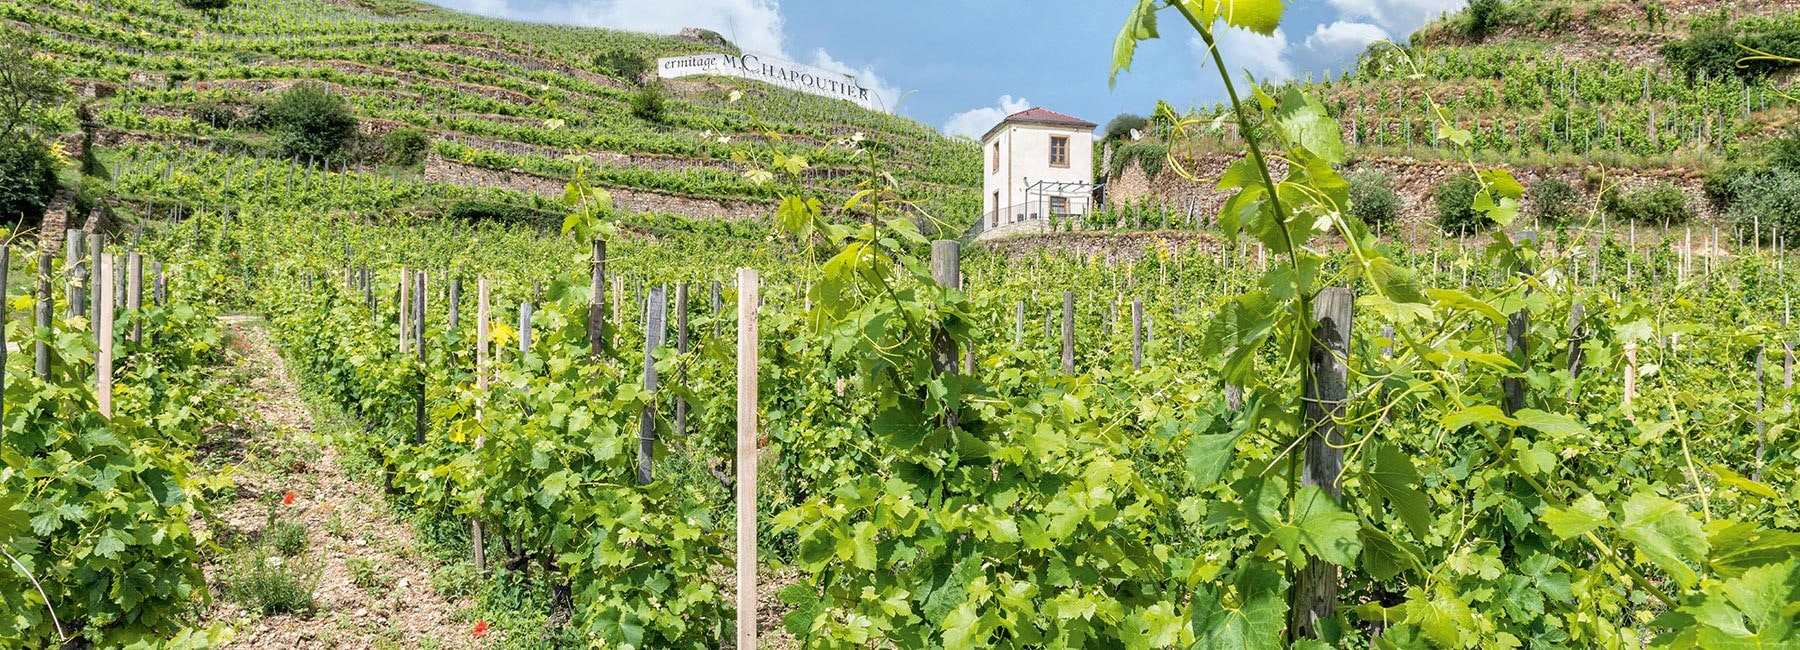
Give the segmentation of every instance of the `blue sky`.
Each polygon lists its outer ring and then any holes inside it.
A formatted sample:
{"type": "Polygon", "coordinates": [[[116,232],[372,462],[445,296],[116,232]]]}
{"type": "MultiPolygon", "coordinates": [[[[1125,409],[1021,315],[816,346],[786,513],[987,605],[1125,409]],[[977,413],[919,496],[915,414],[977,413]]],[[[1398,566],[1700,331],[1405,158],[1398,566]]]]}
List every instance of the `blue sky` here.
{"type": "MultiPolygon", "coordinates": [[[[1007,113],[1038,105],[1103,124],[1121,111],[1148,114],[1158,98],[1180,107],[1211,104],[1224,96],[1203,46],[1173,11],[1162,13],[1163,38],[1140,46],[1136,64],[1109,90],[1107,80],[1112,45],[1132,0],[910,0],[877,3],[864,0],[430,0],[444,7],[498,17],[669,33],[686,26],[705,27],[726,35],[744,49],[848,73],[886,99],[898,113],[955,134],[979,135],[1007,113]]],[[[1271,38],[1230,29],[1219,38],[1223,56],[1240,78],[1246,69],[1260,78],[1296,78],[1344,69],[1369,42],[1383,38],[1400,40],[1427,21],[1464,5],[1467,0],[1315,0],[1290,3],[1280,30],[1271,38]]]]}

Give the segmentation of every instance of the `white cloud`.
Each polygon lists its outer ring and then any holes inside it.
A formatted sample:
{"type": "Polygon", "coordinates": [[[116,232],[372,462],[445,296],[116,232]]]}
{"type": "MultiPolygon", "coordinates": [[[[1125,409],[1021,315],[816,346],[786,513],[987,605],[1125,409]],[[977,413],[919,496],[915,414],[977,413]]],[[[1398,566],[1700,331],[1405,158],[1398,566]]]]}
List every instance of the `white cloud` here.
{"type": "Polygon", "coordinates": [[[1467,4],[1467,0],[1327,0],[1328,4],[1337,9],[1342,19],[1350,20],[1367,18],[1390,34],[1409,34],[1441,14],[1458,10],[1467,4]]]}
{"type": "MultiPolygon", "coordinates": [[[[1289,56],[1290,45],[1284,31],[1277,29],[1271,36],[1265,36],[1241,29],[1224,29],[1217,32],[1216,41],[1219,53],[1234,79],[1239,78],[1246,70],[1259,81],[1279,81],[1296,78],[1295,67],[1289,56]]],[[[1190,39],[1190,44],[1206,66],[1212,64],[1212,57],[1203,41],[1196,37],[1190,39]]]]}
{"type": "Polygon", "coordinates": [[[847,75],[853,78],[857,84],[869,90],[876,100],[876,105],[889,112],[894,112],[902,97],[899,89],[887,83],[869,66],[857,68],[833,58],[823,48],[815,50],[810,64],[822,69],[847,75]]]}
{"type": "Polygon", "coordinates": [[[953,114],[941,129],[946,135],[955,136],[961,135],[974,139],[978,139],[1007,116],[1031,108],[1030,102],[1024,98],[1015,98],[1009,95],[998,98],[996,106],[983,107],[953,114]]]}
{"type": "Polygon", "coordinates": [[[1327,57],[1331,60],[1339,60],[1359,54],[1371,43],[1389,39],[1387,32],[1378,26],[1372,24],[1339,20],[1327,25],[1319,25],[1304,43],[1305,48],[1318,56],[1327,57]]]}

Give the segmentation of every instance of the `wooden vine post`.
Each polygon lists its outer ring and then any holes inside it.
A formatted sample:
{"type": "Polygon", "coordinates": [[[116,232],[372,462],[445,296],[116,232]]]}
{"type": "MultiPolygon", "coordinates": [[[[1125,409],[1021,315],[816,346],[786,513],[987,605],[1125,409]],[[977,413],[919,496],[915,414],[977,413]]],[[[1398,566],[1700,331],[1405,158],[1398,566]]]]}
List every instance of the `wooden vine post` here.
{"type": "MultiPolygon", "coordinates": [[[[1529,367],[1529,343],[1527,337],[1530,325],[1530,315],[1527,309],[1522,308],[1508,316],[1504,348],[1507,357],[1515,363],[1522,374],[1525,368],[1529,367]]],[[[1522,375],[1502,378],[1503,401],[1502,406],[1504,412],[1510,415],[1524,407],[1525,393],[1525,381],[1522,375]]],[[[1518,234],[1517,241],[1537,243],[1538,239],[1536,232],[1526,231],[1518,234]]],[[[1529,276],[1533,271],[1522,262],[1516,272],[1523,276],[1529,276]]]]}
{"type": "MultiPolygon", "coordinates": [[[[675,305],[677,352],[684,357],[690,352],[688,319],[689,315],[688,302],[689,283],[683,282],[677,285],[675,305]]],[[[674,424],[675,435],[683,438],[686,434],[688,404],[684,396],[678,393],[674,400],[675,419],[674,424]]],[[[687,372],[685,364],[679,366],[677,382],[685,389],[687,385],[687,372]]]]}
{"type": "Polygon", "coordinates": [[[130,340],[134,345],[142,342],[142,319],[141,315],[143,286],[143,259],[140,253],[132,250],[127,256],[128,272],[127,297],[126,308],[131,320],[130,340]]]}
{"type": "Polygon", "coordinates": [[[738,273],[737,422],[736,466],[737,536],[737,648],[757,648],[757,544],[758,408],[759,276],[755,269],[740,269],[738,273]]]}
{"type": "MultiPolygon", "coordinates": [[[[479,426],[484,423],[484,407],[490,386],[489,373],[490,354],[489,347],[491,290],[489,280],[484,277],[478,279],[477,336],[477,370],[476,374],[477,394],[475,417],[479,426]]],[[[484,523],[477,517],[471,519],[472,554],[478,573],[485,574],[486,570],[485,538],[484,523]]],[[[484,446],[485,433],[477,434],[475,446],[478,450],[484,446]]]]}
{"type": "MultiPolygon", "coordinates": [[[[643,383],[644,392],[654,395],[658,388],[658,376],[655,366],[654,351],[663,345],[666,322],[666,286],[656,286],[649,289],[645,302],[645,341],[643,383]]],[[[656,438],[654,401],[644,406],[640,418],[640,428],[638,440],[638,483],[647,484],[653,481],[652,464],[656,438]]]]}
{"type": "Polygon", "coordinates": [[[41,250],[38,257],[35,320],[35,373],[42,380],[48,381],[50,372],[50,351],[49,342],[52,335],[52,308],[53,301],[51,293],[51,257],[50,252],[41,250]]]}
{"type": "Polygon", "coordinates": [[[426,402],[428,375],[426,367],[425,326],[427,299],[427,277],[424,269],[415,273],[412,339],[418,365],[418,385],[415,409],[415,444],[424,446],[426,437],[426,402]]]}
{"type": "Polygon", "coordinates": [[[0,420],[4,420],[5,410],[5,404],[6,366],[8,357],[6,328],[10,321],[9,306],[8,285],[10,270],[10,248],[5,241],[0,240],[0,420]]]}
{"type": "Polygon", "coordinates": [[[88,306],[96,310],[102,299],[100,278],[104,276],[100,266],[100,260],[105,248],[106,235],[97,233],[87,236],[87,261],[86,265],[87,273],[88,306]]]}
{"type": "Polygon", "coordinates": [[[1143,348],[1143,326],[1144,322],[1143,303],[1141,299],[1134,299],[1131,305],[1131,320],[1132,356],[1133,370],[1138,371],[1142,369],[1143,348]]]}
{"type": "Polygon", "coordinates": [[[96,372],[96,395],[99,413],[109,419],[112,415],[112,400],[114,337],[114,308],[111,296],[116,289],[111,282],[111,268],[114,262],[111,255],[101,257],[101,273],[98,279],[103,286],[101,293],[103,300],[95,305],[97,314],[96,333],[99,345],[96,372]]]}
{"type": "Polygon", "coordinates": [[[1063,294],[1063,307],[1061,332],[1062,338],[1062,372],[1067,375],[1075,374],[1074,328],[1075,324],[1075,300],[1072,291],[1065,290],[1063,294]]]}
{"type": "MultiPolygon", "coordinates": [[[[960,287],[960,244],[953,240],[936,240],[932,242],[931,264],[930,268],[933,279],[941,288],[960,287]]],[[[939,326],[932,329],[932,364],[938,374],[947,374],[956,372],[958,364],[958,352],[956,343],[946,328],[939,326]]]]}
{"type": "Polygon", "coordinates": [[[605,241],[597,237],[592,243],[592,256],[590,274],[590,301],[588,307],[588,335],[591,354],[597,362],[601,358],[605,341],[603,332],[605,319],[604,299],[605,295],[605,241]]]}
{"type": "Polygon", "coordinates": [[[1570,332],[1567,356],[1569,373],[1572,380],[1569,397],[1573,401],[1577,396],[1577,390],[1572,381],[1578,379],[1583,371],[1584,351],[1581,345],[1586,337],[1584,325],[1585,311],[1583,306],[1578,300],[1572,307],[1570,317],[1570,332]]]}
{"type": "MultiPolygon", "coordinates": [[[[1304,388],[1306,439],[1301,477],[1303,487],[1320,487],[1336,501],[1341,498],[1340,476],[1343,468],[1343,428],[1341,423],[1345,415],[1348,373],[1347,362],[1354,295],[1348,288],[1334,287],[1321,290],[1313,302],[1314,338],[1309,350],[1310,380],[1304,388]]],[[[1312,558],[1298,574],[1292,593],[1293,600],[1289,628],[1292,639],[1318,639],[1317,621],[1335,618],[1340,579],[1338,567],[1320,558],[1312,558]]]]}

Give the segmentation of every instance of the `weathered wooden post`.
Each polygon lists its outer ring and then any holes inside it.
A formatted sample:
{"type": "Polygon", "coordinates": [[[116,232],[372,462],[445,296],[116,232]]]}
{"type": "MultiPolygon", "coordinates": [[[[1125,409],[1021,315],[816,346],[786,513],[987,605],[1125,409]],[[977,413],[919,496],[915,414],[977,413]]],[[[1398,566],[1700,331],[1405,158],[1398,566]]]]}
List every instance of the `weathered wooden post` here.
{"type": "MultiPolygon", "coordinates": [[[[952,288],[961,286],[960,261],[960,244],[953,240],[937,240],[932,242],[931,263],[930,269],[934,280],[940,287],[952,288]]],[[[933,368],[940,374],[956,373],[958,362],[958,348],[947,328],[937,326],[932,329],[933,368]]]]}
{"type": "MultiPolygon", "coordinates": [[[[1309,352],[1310,373],[1304,391],[1307,436],[1301,478],[1303,486],[1321,488],[1335,501],[1341,498],[1340,474],[1343,468],[1342,420],[1345,414],[1348,372],[1347,361],[1354,295],[1348,288],[1335,287],[1322,290],[1314,300],[1314,339],[1309,352]]],[[[1294,588],[1289,631],[1293,640],[1318,638],[1317,622],[1335,617],[1339,587],[1339,568],[1321,558],[1312,558],[1298,574],[1294,588]]]]}
{"type": "Polygon", "coordinates": [[[1024,301],[1019,301],[1017,304],[1015,320],[1015,347],[1022,344],[1024,332],[1026,307],[1024,301]]]}
{"type": "Polygon", "coordinates": [[[141,314],[143,286],[143,259],[140,253],[136,251],[131,251],[127,258],[129,278],[128,283],[128,293],[126,309],[131,316],[132,327],[129,340],[134,344],[142,343],[142,318],[141,314]]]}
{"type": "Polygon", "coordinates": [[[596,237],[592,243],[592,255],[590,273],[590,301],[588,307],[588,335],[590,347],[590,353],[596,361],[601,358],[605,341],[603,333],[605,320],[604,304],[605,292],[604,280],[605,272],[605,241],[596,237]]]}
{"type": "Polygon", "coordinates": [[[429,371],[426,367],[425,330],[427,299],[427,274],[422,269],[415,273],[413,320],[413,344],[418,364],[418,381],[415,414],[415,445],[425,445],[427,420],[426,413],[427,387],[429,371]]]}
{"type": "Polygon", "coordinates": [[[1132,356],[1133,370],[1138,371],[1142,369],[1143,346],[1143,304],[1141,299],[1133,299],[1131,306],[1131,322],[1132,356]]]}
{"type": "MultiPolygon", "coordinates": [[[[1579,379],[1583,369],[1583,361],[1584,351],[1582,347],[1585,337],[1585,329],[1583,324],[1585,313],[1583,305],[1578,300],[1572,307],[1570,317],[1570,335],[1568,343],[1568,370],[1572,381],[1579,379]]],[[[1577,388],[1571,383],[1569,399],[1574,400],[1577,396],[1577,388]]]]}
{"type": "Polygon", "coordinates": [[[757,557],[758,398],[759,282],[758,272],[753,269],[740,269],[738,275],[737,407],[736,477],[737,525],[736,583],[737,589],[737,648],[757,648],[757,557]]]}
{"type": "Polygon", "coordinates": [[[103,285],[102,296],[106,298],[102,303],[96,305],[98,320],[95,330],[99,338],[99,346],[96,371],[96,395],[99,413],[109,419],[112,415],[113,371],[114,337],[112,336],[114,311],[111,293],[117,289],[110,282],[111,275],[110,268],[113,263],[112,255],[102,257],[101,263],[105,272],[100,280],[103,285]]]}
{"type": "Polygon", "coordinates": [[[411,295],[411,271],[404,267],[400,269],[398,293],[398,308],[399,352],[403,355],[408,354],[410,341],[411,295]]]}
{"type": "MultiPolygon", "coordinates": [[[[675,304],[677,352],[684,357],[690,352],[688,314],[688,295],[689,283],[682,282],[677,285],[675,304]]],[[[685,436],[688,410],[688,403],[683,395],[677,394],[675,398],[675,434],[679,437],[685,436]]],[[[679,367],[677,381],[684,389],[687,384],[687,372],[685,363],[679,367]]]]}
{"type": "Polygon", "coordinates": [[[6,367],[8,358],[8,348],[7,326],[10,322],[8,286],[10,271],[10,248],[4,240],[0,240],[0,420],[4,420],[5,404],[6,367]]]}
{"type": "Polygon", "coordinates": [[[82,285],[86,280],[87,272],[82,263],[84,242],[81,231],[69,228],[65,233],[65,261],[64,272],[67,276],[65,287],[68,318],[86,317],[85,293],[82,285]]]}
{"type": "Polygon", "coordinates": [[[41,249],[38,258],[36,319],[35,344],[35,372],[40,379],[48,381],[50,372],[50,352],[49,341],[53,335],[52,322],[51,268],[52,262],[50,252],[41,249]]]}
{"type": "MultiPolygon", "coordinates": [[[[489,374],[490,355],[489,351],[491,290],[489,280],[484,277],[478,279],[477,334],[477,387],[478,391],[475,414],[478,423],[484,422],[484,408],[490,385],[489,374]]],[[[486,569],[485,538],[484,524],[478,516],[471,519],[472,554],[478,573],[485,574],[486,569]]],[[[477,450],[484,446],[485,434],[478,434],[475,444],[477,450]]]]}
{"type": "Polygon", "coordinates": [[[1065,290],[1063,294],[1062,335],[1062,370],[1064,374],[1075,374],[1074,328],[1075,324],[1075,301],[1072,291],[1065,290]]]}
{"type": "MultiPolygon", "coordinates": [[[[1530,355],[1527,336],[1530,324],[1530,315],[1528,310],[1522,307],[1508,317],[1505,344],[1506,356],[1516,364],[1521,374],[1530,367],[1530,355]]],[[[1502,378],[1503,410],[1509,415],[1524,407],[1525,394],[1524,387],[1525,379],[1521,376],[1502,378]]],[[[1528,241],[1535,244],[1538,240],[1537,233],[1530,231],[1520,232],[1516,240],[1523,242],[1528,241]]],[[[1532,270],[1522,262],[1516,272],[1522,276],[1532,275],[1532,270]]]]}
{"type": "MultiPolygon", "coordinates": [[[[643,386],[646,393],[654,395],[658,388],[658,378],[653,354],[656,349],[662,346],[666,327],[666,288],[662,286],[650,287],[645,303],[645,341],[643,386]]],[[[648,484],[653,481],[652,466],[654,447],[656,441],[654,399],[651,404],[646,404],[641,413],[638,443],[638,480],[640,484],[648,484]]]]}
{"type": "Polygon", "coordinates": [[[85,269],[87,285],[87,304],[90,308],[97,309],[101,299],[100,278],[101,274],[100,265],[100,258],[104,251],[106,239],[104,234],[95,233],[87,236],[87,251],[85,269]]]}

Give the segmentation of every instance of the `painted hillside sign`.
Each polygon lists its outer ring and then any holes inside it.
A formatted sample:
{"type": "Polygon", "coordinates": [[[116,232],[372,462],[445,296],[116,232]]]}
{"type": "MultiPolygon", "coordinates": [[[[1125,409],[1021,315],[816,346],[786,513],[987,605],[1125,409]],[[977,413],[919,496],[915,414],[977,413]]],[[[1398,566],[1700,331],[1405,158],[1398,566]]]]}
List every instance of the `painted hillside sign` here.
{"type": "Polygon", "coordinates": [[[658,73],[661,78],[670,79],[701,75],[727,76],[763,82],[802,92],[849,101],[870,110],[880,110],[879,100],[869,89],[859,86],[853,77],[815,67],[751,53],[740,56],[725,54],[702,54],[658,59],[658,73]]]}

